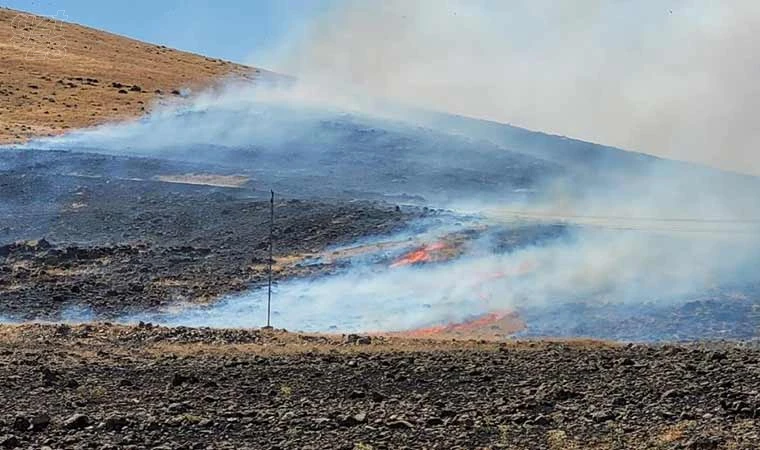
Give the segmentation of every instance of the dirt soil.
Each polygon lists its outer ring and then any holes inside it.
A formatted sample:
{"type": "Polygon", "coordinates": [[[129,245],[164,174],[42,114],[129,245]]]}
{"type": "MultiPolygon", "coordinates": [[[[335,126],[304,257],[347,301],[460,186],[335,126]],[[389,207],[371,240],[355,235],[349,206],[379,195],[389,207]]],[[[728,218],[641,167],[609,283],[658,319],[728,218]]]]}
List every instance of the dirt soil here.
{"type": "Polygon", "coordinates": [[[0,144],[23,142],[33,137],[61,134],[71,129],[81,128],[113,121],[139,117],[157,104],[178,100],[187,89],[195,90],[212,85],[221,79],[229,77],[254,81],[261,77],[276,78],[270,72],[217,59],[175,50],[159,45],[150,44],[67,22],[42,20],[35,16],[0,7],[0,144]]]}
{"type": "Polygon", "coordinates": [[[614,345],[597,342],[543,342],[429,341],[359,336],[316,336],[267,331],[140,327],[97,324],[78,326],[32,325],[0,327],[0,374],[3,409],[0,415],[0,446],[7,448],[64,448],[199,449],[212,448],[291,449],[578,449],[756,449],[760,438],[757,413],[760,406],[760,352],[755,346],[728,344],[697,344],[685,346],[614,345]]]}

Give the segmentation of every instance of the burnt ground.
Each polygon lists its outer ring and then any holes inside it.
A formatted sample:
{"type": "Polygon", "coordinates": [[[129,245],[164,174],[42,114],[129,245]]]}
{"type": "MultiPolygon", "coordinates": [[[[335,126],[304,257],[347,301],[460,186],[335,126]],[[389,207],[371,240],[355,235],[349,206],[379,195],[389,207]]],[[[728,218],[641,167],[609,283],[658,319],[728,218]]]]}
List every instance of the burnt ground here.
{"type": "Polygon", "coordinates": [[[535,342],[413,341],[391,338],[311,336],[265,331],[140,327],[97,324],[71,327],[50,325],[6,326],[0,329],[0,394],[4,407],[0,416],[0,445],[6,448],[141,448],[362,449],[633,449],[755,449],[760,441],[757,412],[760,407],[760,351],[749,344],[617,345],[594,342],[535,342]]]}
{"type": "MultiPolygon", "coordinates": [[[[65,318],[69,315],[107,317],[145,310],[177,302],[210,302],[227,293],[243,290],[266,280],[269,226],[269,193],[245,183],[238,187],[207,186],[157,181],[151,174],[185,174],[202,168],[148,159],[126,159],[113,164],[114,157],[93,156],[77,162],[75,167],[65,167],[66,158],[60,158],[56,171],[55,157],[44,167],[35,160],[0,171],[0,317],[20,320],[65,318]],[[136,179],[133,173],[140,173],[147,178],[136,179]]],[[[300,254],[319,251],[330,245],[351,242],[362,236],[393,232],[418,213],[414,208],[398,209],[392,204],[363,201],[277,198],[275,206],[275,258],[278,277],[304,275],[320,267],[296,267],[287,262],[300,254]]]]}

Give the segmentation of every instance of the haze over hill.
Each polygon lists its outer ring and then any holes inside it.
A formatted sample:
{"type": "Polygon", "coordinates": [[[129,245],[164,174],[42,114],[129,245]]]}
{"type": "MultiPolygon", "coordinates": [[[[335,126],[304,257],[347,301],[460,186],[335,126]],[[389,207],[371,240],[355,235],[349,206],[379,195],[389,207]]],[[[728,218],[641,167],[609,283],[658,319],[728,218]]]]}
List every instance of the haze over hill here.
{"type": "Polygon", "coordinates": [[[760,50],[755,32],[760,26],[760,2],[752,0],[713,2],[705,0],[645,1],[630,2],[525,0],[504,2],[496,0],[391,0],[380,3],[347,2],[313,21],[309,34],[299,35],[275,48],[266,60],[256,51],[255,62],[332,87],[334,95],[353,101],[359,91],[421,107],[487,119],[675,159],[692,161],[725,169],[760,174],[760,137],[755,118],[760,102],[756,79],[760,68],[760,50]]]}

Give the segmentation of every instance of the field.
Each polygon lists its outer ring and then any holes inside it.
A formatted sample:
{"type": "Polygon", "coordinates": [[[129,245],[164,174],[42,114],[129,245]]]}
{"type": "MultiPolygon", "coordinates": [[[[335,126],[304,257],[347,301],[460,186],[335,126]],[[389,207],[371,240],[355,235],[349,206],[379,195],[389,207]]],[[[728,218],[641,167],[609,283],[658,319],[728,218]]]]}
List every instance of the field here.
{"type": "Polygon", "coordinates": [[[334,449],[357,450],[435,449],[600,450],[628,449],[751,450],[760,443],[760,292],[757,205],[757,179],[485,121],[418,111],[395,116],[319,109],[312,104],[261,102],[248,90],[258,82],[285,79],[273,73],[65,23],[57,34],[32,42],[34,25],[14,10],[0,9],[0,144],[15,144],[0,148],[0,386],[0,448],[155,449],[334,449]],[[191,105],[200,89],[218,89],[216,102],[198,109],[169,108],[166,115],[147,115],[158,107],[191,105]],[[269,263],[274,281],[273,327],[264,327],[269,263]],[[700,206],[729,203],[736,215],[710,220],[700,206]],[[59,51],[65,41],[65,56],[29,59],[30,50],[59,51]],[[63,136],[66,132],[105,124],[114,126],[63,136]],[[230,91],[222,87],[228,79],[244,80],[230,91]],[[273,224],[270,220],[270,190],[275,192],[273,224]]]}

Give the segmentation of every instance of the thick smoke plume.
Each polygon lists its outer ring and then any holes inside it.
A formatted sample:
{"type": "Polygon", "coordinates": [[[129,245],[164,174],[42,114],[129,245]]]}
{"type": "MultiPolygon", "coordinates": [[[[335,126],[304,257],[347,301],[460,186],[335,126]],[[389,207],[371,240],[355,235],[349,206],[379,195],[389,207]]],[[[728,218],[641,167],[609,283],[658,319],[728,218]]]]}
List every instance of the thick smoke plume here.
{"type": "Polygon", "coordinates": [[[671,158],[689,160],[731,170],[760,174],[759,137],[755,114],[760,107],[760,93],[756,80],[760,67],[760,48],[755,34],[760,27],[760,3],[752,0],[713,2],[707,0],[558,2],[547,0],[500,1],[496,0],[390,0],[381,2],[345,1],[312,23],[308,30],[269,53],[252,56],[259,65],[264,55],[273,68],[313,82],[347,98],[358,95],[346,88],[353,85],[358,91],[422,107],[485,118],[671,158]]]}

